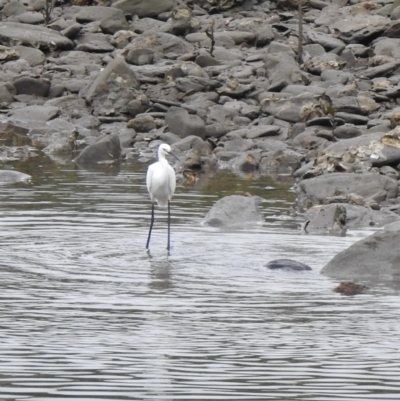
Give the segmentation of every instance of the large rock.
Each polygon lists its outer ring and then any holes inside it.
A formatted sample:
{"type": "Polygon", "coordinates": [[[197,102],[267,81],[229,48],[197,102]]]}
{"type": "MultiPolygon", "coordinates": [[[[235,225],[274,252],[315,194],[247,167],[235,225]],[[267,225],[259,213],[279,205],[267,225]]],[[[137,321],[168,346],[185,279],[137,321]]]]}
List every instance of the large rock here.
{"type": "Polygon", "coordinates": [[[56,31],[40,26],[33,25],[14,22],[2,22],[0,25],[0,44],[8,46],[24,45],[37,47],[43,49],[71,49],[74,47],[74,43],[69,39],[56,31]]]}
{"type": "Polygon", "coordinates": [[[368,281],[376,283],[384,282],[388,282],[392,284],[398,284],[400,280],[400,259],[398,250],[400,241],[400,230],[395,231],[380,231],[354,244],[348,249],[343,251],[337,255],[322,269],[321,273],[333,278],[344,280],[357,280],[368,281]]]}
{"type": "Polygon", "coordinates": [[[224,228],[233,227],[241,228],[245,226],[250,226],[262,222],[262,216],[259,208],[260,198],[235,195],[227,196],[217,201],[208,213],[203,221],[203,224],[211,226],[224,228]]]}
{"type": "Polygon", "coordinates": [[[300,205],[306,208],[311,205],[322,204],[328,197],[332,197],[336,195],[353,193],[366,198],[372,197],[380,191],[384,191],[385,199],[392,199],[396,197],[398,193],[397,181],[388,177],[374,173],[365,173],[361,174],[353,173],[331,173],[304,180],[300,182],[298,186],[299,200],[300,205]]]}

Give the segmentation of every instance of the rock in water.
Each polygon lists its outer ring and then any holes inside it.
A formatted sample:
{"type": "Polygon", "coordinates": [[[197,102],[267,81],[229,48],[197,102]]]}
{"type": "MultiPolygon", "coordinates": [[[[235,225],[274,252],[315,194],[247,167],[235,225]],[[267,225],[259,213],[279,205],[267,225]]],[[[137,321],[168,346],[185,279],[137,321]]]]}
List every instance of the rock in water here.
{"type": "Polygon", "coordinates": [[[231,196],[227,196],[217,201],[208,213],[203,221],[203,224],[211,226],[224,228],[227,227],[239,227],[254,225],[263,221],[259,205],[261,199],[260,197],[232,195],[231,196]]]}
{"type": "Polygon", "coordinates": [[[294,260],[288,259],[278,259],[269,262],[264,266],[270,269],[275,270],[279,269],[282,270],[303,271],[308,271],[313,269],[309,266],[303,263],[294,260]]]}
{"type": "Polygon", "coordinates": [[[352,282],[343,282],[333,289],[334,292],[336,292],[340,293],[344,295],[351,296],[363,293],[364,293],[369,289],[365,285],[359,284],[352,282]]]}
{"type": "Polygon", "coordinates": [[[25,183],[30,183],[32,178],[30,175],[16,171],[12,170],[0,170],[0,185],[3,184],[25,183]]]}
{"type": "Polygon", "coordinates": [[[400,241],[400,230],[395,231],[380,231],[362,240],[357,242],[337,255],[322,269],[321,273],[333,278],[344,280],[361,280],[376,283],[389,282],[394,284],[400,282],[400,259],[398,249],[400,241]]]}

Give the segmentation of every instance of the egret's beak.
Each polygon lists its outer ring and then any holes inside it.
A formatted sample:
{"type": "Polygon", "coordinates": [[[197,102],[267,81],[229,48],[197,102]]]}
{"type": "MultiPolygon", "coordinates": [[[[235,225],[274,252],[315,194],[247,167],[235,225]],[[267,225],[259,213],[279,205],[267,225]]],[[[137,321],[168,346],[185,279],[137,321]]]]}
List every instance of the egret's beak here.
{"type": "Polygon", "coordinates": [[[180,160],[176,155],[171,152],[169,152],[167,153],[176,159],[176,160],[180,162],[180,160]]]}

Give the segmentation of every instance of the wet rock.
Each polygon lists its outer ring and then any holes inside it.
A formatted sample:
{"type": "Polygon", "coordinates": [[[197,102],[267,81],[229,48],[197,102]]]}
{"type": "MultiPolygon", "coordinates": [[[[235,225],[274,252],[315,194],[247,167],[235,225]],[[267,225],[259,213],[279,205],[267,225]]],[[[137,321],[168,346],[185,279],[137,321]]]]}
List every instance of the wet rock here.
{"type": "Polygon", "coordinates": [[[264,266],[272,270],[279,270],[300,271],[309,271],[313,269],[309,266],[303,263],[294,260],[288,259],[278,259],[269,262],[264,266]]]}
{"type": "Polygon", "coordinates": [[[84,149],[74,160],[75,163],[83,167],[92,165],[108,163],[112,163],[119,160],[121,156],[121,148],[119,136],[114,134],[105,136],[99,139],[95,142],[84,149]]]}
{"type": "Polygon", "coordinates": [[[398,255],[398,245],[400,238],[400,231],[380,231],[362,240],[357,242],[347,249],[341,252],[337,255],[322,269],[321,273],[333,278],[344,280],[360,280],[375,283],[383,283],[398,284],[400,280],[400,263],[398,255]]]}
{"type": "Polygon", "coordinates": [[[24,183],[26,184],[31,183],[31,179],[32,177],[30,175],[13,170],[0,170],[0,185],[20,183],[24,183]]]}
{"type": "Polygon", "coordinates": [[[260,198],[235,195],[227,196],[217,201],[208,213],[202,223],[210,226],[224,228],[242,228],[246,226],[251,226],[262,222],[262,217],[259,208],[260,198]]]}

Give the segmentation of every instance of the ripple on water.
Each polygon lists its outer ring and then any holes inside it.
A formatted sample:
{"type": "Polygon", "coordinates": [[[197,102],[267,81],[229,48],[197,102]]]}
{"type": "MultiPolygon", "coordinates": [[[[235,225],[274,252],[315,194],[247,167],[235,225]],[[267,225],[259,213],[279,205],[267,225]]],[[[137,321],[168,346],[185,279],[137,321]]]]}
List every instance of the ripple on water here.
{"type": "Polygon", "coordinates": [[[149,204],[143,183],[143,172],[113,177],[80,173],[74,182],[48,176],[46,182],[31,188],[8,188],[1,194],[3,207],[1,239],[2,247],[0,291],[0,399],[13,400],[180,400],[356,400],[397,399],[400,392],[399,302],[397,296],[377,289],[357,297],[344,297],[331,291],[336,283],[318,274],[320,269],[335,254],[368,233],[352,232],[345,238],[302,235],[296,230],[284,228],[276,218],[284,208],[278,204],[265,211],[268,223],[246,231],[224,232],[201,226],[199,222],[215,197],[194,190],[177,194],[173,209],[172,253],[168,258],[166,252],[166,215],[157,210],[151,258],[144,251],[149,219],[149,204]],[[293,258],[314,267],[311,272],[279,272],[266,269],[264,264],[275,258],[293,258]]]}

